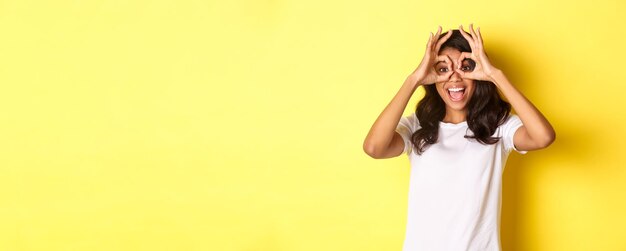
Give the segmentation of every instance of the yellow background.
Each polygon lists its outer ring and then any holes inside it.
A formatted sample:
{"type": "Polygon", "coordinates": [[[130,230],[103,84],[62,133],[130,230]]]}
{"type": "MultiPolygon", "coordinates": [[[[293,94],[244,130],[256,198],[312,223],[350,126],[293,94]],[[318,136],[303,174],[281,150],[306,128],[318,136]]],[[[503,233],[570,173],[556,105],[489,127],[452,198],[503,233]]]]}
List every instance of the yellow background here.
{"type": "MultiPolygon", "coordinates": [[[[481,27],[488,54],[516,85],[551,121],[557,132],[557,140],[550,148],[523,156],[513,153],[504,173],[502,240],[505,250],[626,250],[626,172],[623,161],[626,144],[625,87],[626,4],[622,1],[366,1],[251,1],[100,1],[1,1],[0,9],[0,250],[401,250],[405,228],[409,167],[407,156],[383,160],[370,159],[362,150],[362,142],[372,123],[421,60],[428,34],[440,24],[447,29],[472,22],[481,27]]],[[[412,112],[421,92],[413,97],[404,114],[412,112]]]]}

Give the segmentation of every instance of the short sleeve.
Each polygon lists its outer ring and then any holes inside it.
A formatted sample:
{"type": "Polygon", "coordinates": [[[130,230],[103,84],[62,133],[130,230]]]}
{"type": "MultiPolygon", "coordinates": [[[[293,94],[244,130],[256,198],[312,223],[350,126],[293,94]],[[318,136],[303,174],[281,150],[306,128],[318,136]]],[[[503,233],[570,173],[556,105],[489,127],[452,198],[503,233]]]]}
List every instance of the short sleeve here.
{"type": "Polygon", "coordinates": [[[403,139],[405,148],[404,146],[403,154],[407,154],[407,155],[411,152],[412,148],[411,135],[416,131],[418,119],[413,112],[411,115],[402,117],[399,122],[397,126],[395,131],[400,134],[403,139]]]}
{"type": "Polygon", "coordinates": [[[517,130],[523,125],[521,120],[517,115],[511,114],[505,123],[500,126],[501,131],[501,135],[503,142],[504,147],[507,152],[514,150],[522,154],[526,154],[528,151],[520,151],[515,147],[514,142],[514,135],[517,130]]]}

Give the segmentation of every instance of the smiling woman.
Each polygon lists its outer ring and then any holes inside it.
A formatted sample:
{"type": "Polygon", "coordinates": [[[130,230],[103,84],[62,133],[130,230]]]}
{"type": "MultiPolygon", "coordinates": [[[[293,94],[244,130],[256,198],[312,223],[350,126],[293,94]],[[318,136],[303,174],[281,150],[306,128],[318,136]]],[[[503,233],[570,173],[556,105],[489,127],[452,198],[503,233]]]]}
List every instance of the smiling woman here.
{"type": "MultiPolygon", "coordinates": [[[[457,105],[462,105],[461,109],[472,95],[474,88],[473,81],[469,80],[461,81],[457,74],[453,74],[451,77],[452,84],[445,87],[438,85],[437,89],[441,97],[449,97],[450,100],[455,102],[465,101],[465,103],[457,105]],[[448,96],[445,95],[445,91],[447,91],[448,96]],[[453,83],[458,81],[458,84],[453,83]]],[[[441,50],[440,54],[456,61],[460,56],[462,48],[460,43],[456,47],[452,42],[456,39],[462,38],[459,32],[455,30],[452,34],[459,34],[448,39],[448,44],[444,43],[441,50]]],[[[435,67],[439,75],[444,75],[448,72],[453,70],[454,65],[449,65],[444,61],[439,61],[435,67]]],[[[470,62],[474,62],[469,60],[464,60],[460,66],[460,69],[464,71],[471,71],[473,67],[470,62]]],[[[454,104],[458,103],[451,103],[454,104]]]]}
{"type": "Polygon", "coordinates": [[[501,190],[503,169],[510,152],[514,150],[523,154],[527,151],[545,148],[555,140],[555,133],[548,121],[508,80],[500,70],[491,65],[484,51],[480,30],[475,31],[470,24],[470,34],[461,28],[441,34],[441,26],[435,35],[431,34],[424,57],[418,67],[406,80],[399,91],[373,124],[363,144],[364,151],[370,156],[377,159],[396,157],[405,152],[410,159],[411,170],[408,213],[403,250],[500,250],[500,218],[501,190]],[[425,90],[425,95],[418,104],[415,113],[405,117],[401,116],[412,94],[421,85],[425,90]],[[498,93],[498,88],[510,102],[506,102],[498,93]],[[520,115],[511,115],[511,105],[520,115]]]}
{"type": "Polygon", "coordinates": [[[498,138],[492,137],[498,126],[504,123],[510,112],[511,106],[498,95],[496,87],[492,82],[460,77],[462,73],[472,72],[477,64],[470,58],[462,58],[463,52],[471,52],[471,46],[458,29],[442,34],[442,43],[438,54],[447,57],[451,61],[439,61],[435,66],[436,71],[439,76],[449,76],[449,80],[425,85],[425,96],[418,105],[416,114],[422,126],[411,140],[416,147],[416,151],[421,155],[427,146],[436,142],[438,138],[438,122],[458,123],[468,120],[467,125],[474,135],[467,135],[468,138],[475,138],[480,142],[490,144],[498,142],[498,138]],[[439,109],[433,107],[440,107],[439,109]]]}

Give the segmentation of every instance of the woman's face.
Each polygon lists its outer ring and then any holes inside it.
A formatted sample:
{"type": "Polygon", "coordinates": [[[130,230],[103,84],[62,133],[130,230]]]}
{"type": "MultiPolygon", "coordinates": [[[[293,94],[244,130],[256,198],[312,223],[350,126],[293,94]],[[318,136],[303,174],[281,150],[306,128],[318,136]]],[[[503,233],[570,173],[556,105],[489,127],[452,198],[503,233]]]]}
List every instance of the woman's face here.
{"type": "MultiPolygon", "coordinates": [[[[468,103],[473,94],[475,85],[473,79],[462,79],[459,73],[454,72],[447,82],[439,82],[435,84],[438,92],[440,96],[446,104],[446,110],[461,111],[465,112],[468,103]]],[[[446,55],[450,57],[453,65],[449,65],[445,62],[439,62],[434,66],[438,74],[444,75],[458,67],[455,63],[461,55],[460,51],[452,47],[444,48],[439,55],[446,55]]],[[[469,59],[462,62],[461,70],[466,71],[472,71],[473,67],[469,64],[469,59]]]]}

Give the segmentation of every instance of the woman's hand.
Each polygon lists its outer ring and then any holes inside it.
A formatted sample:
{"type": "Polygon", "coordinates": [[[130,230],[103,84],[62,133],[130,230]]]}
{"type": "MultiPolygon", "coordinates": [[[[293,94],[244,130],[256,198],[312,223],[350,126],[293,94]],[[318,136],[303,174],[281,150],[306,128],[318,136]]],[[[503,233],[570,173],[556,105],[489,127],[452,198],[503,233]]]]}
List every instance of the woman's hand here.
{"type": "Polygon", "coordinates": [[[452,68],[452,62],[449,56],[439,56],[438,53],[442,45],[452,34],[451,30],[443,37],[439,39],[442,29],[440,25],[437,32],[434,36],[431,31],[426,48],[426,51],[422,60],[417,68],[412,74],[416,77],[418,85],[427,85],[439,82],[447,81],[454,72],[452,69],[451,69],[445,73],[438,73],[435,68],[435,63],[442,61],[446,63],[451,68],[452,68]]]}
{"type": "Polygon", "coordinates": [[[462,25],[458,29],[468,42],[471,48],[472,52],[462,52],[455,65],[457,66],[455,70],[457,72],[464,78],[478,80],[490,81],[495,83],[492,75],[499,70],[491,64],[484,50],[482,37],[480,33],[480,27],[475,32],[471,23],[469,26],[470,33],[469,34],[464,31],[462,25]],[[462,70],[463,61],[468,58],[473,60],[475,63],[474,70],[467,72],[462,70]]]}

